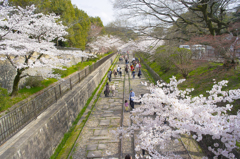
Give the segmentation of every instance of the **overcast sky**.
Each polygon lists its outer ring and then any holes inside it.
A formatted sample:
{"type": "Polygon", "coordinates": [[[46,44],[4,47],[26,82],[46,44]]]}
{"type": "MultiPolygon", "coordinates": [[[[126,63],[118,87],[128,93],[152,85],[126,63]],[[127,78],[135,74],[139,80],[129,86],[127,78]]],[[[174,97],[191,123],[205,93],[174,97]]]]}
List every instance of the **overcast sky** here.
{"type": "Polygon", "coordinates": [[[90,16],[94,17],[99,16],[101,19],[104,25],[106,25],[114,20],[113,13],[113,7],[111,2],[109,1],[111,0],[72,0],[72,4],[77,6],[80,9],[84,11],[90,16]]]}

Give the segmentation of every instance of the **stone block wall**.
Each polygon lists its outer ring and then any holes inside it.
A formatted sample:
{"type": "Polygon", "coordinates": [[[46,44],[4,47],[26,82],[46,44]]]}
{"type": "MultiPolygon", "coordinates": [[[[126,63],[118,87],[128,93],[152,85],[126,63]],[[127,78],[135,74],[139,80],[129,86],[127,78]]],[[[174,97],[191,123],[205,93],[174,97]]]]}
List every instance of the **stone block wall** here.
{"type": "Polygon", "coordinates": [[[91,95],[102,79],[114,60],[117,55],[114,55],[97,69],[93,72],[81,82],[54,104],[46,110],[34,120],[31,122],[0,147],[0,158],[13,159],[24,159],[28,158],[41,159],[48,159],[54,152],[64,135],[70,128],[73,122],[84,106],[91,95]]]}

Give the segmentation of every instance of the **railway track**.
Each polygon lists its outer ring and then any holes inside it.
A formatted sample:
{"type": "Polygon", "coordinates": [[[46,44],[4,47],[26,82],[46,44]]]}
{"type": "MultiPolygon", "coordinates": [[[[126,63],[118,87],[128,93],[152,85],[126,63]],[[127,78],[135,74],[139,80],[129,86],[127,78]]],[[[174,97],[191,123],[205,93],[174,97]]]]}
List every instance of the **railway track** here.
{"type": "MultiPolygon", "coordinates": [[[[142,152],[135,152],[135,144],[137,141],[137,131],[133,137],[121,137],[118,139],[112,135],[111,131],[116,129],[121,126],[122,127],[127,127],[131,123],[130,116],[129,112],[124,111],[124,101],[128,100],[129,96],[130,88],[134,90],[135,94],[139,95],[150,91],[140,84],[140,81],[148,81],[144,77],[141,79],[132,79],[131,74],[127,74],[123,71],[123,75],[122,77],[113,78],[113,81],[109,84],[116,84],[117,88],[116,92],[116,96],[108,97],[104,97],[103,92],[96,103],[94,109],[88,111],[91,115],[86,119],[86,123],[82,129],[80,134],[77,139],[68,156],[68,158],[77,158],[81,159],[86,158],[101,158],[105,159],[110,158],[115,159],[120,158],[120,159],[124,158],[127,154],[131,155],[133,159],[135,158],[135,154],[142,155],[142,152]],[[112,107],[110,102],[108,101],[113,102],[112,107]],[[117,123],[113,122],[117,121],[117,123]]],[[[183,157],[181,158],[192,159],[182,141],[177,145],[169,145],[165,151],[174,152],[181,155],[183,157]]],[[[114,68],[116,68],[119,64],[124,71],[124,65],[125,66],[123,62],[118,62],[114,68]]],[[[147,155],[146,155],[141,158],[147,158],[147,155]]],[[[141,105],[135,105],[135,107],[139,107],[141,105]]]]}

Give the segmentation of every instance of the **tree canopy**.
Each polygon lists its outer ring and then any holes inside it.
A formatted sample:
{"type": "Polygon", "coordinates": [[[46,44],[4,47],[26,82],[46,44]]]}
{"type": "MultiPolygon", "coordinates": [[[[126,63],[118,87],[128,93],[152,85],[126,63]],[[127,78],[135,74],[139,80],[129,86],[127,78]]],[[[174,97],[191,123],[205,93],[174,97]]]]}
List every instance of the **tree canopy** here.
{"type": "Polygon", "coordinates": [[[59,21],[60,17],[55,15],[54,13],[46,15],[41,13],[34,13],[35,9],[34,5],[25,7],[25,9],[20,7],[12,7],[1,5],[0,6],[0,60],[8,61],[16,70],[16,74],[13,83],[13,89],[11,95],[16,95],[18,91],[18,85],[20,80],[25,77],[30,75],[24,71],[30,68],[40,68],[44,67],[53,68],[58,68],[56,64],[62,65],[66,64],[67,60],[56,57],[65,54],[77,56],[85,56],[85,54],[81,52],[77,52],[77,54],[73,54],[73,52],[69,52],[57,50],[52,41],[55,39],[64,40],[66,39],[62,38],[68,34],[66,31],[67,27],[63,25],[61,21],[59,21]]]}
{"type": "Polygon", "coordinates": [[[68,26],[68,31],[67,29],[68,34],[65,38],[68,40],[64,42],[63,41],[59,41],[58,45],[69,47],[74,47],[82,49],[80,50],[85,50],[86,44],[88,40],[88,35],[92,24],[96,25],[96,24],[104,28],[104,27],[100,18],[98,17],[90,17],[82,10],[73,5],[72,6],[71,0],[10,0],[9,2],[11,6],[12,5],[24,7],[34,4],[37,8],[34,12],[49,13],[55,13],[55,14],[60,16],[61,18],[60,19],[63,23],[63,25],[68,26]]]}
{"type": "MultiPolygon", "coordinates": [[[[211,0],[202,0],[200,1],[186,0],[130,0],[115,0],[114,8],[121,12],[119,13],[129,19],[133,22],[132,26],[137,29],[141,32],[149,35],[151,30],[160,27],[169,28],[173,26],[176,28],[171,31],[186,33],[187,32],[194,32],[200,34],[204,34],[219,35],[223,33],[228,27],[231,21],[230,14],[235,11],[235,6],[239,5],[239,0],[225,0],[221,1],[211,0]]],[[[165,35],[162,35],[157,38],[163,39],[167,39],[166,35],[169,32],[165,32],[165,35]]]]}
{"type": "Polygon", "coordinates": [[[119,37],[124,41],[126,42],[127,41],[132,40],[130,39],[134,40],[136,39],[138,34],[136,33],[132,30],[128,28],[124,27],[120,27],[109,25],[110,26],[106,26],[105,29],[107,34],[115,35],[119,37]]]}

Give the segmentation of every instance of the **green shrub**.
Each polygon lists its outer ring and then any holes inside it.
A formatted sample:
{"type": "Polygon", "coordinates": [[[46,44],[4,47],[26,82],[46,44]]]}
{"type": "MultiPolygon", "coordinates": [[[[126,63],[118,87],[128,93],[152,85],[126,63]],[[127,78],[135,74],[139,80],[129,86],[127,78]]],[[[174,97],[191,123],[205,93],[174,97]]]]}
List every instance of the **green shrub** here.
{"type": "Polygon", "coordinates": [[[0,113],[3,109],[4,111],[6,106],[7,108],[7,101],[9,98],[7,89],[5,89],[1,87],[0,88],[0,113]]]}
{"type": "Polygon", "coordinates": [[[44,85],[46,87],[47,87],[53,83],[59,81],[57,79],[53,78],[48,78],[50,79],[46,79],[41,82],[43,86],[44,85]]]}
{"type": "Polygon", "coordinates": [[[26,86],[30,86],[31,88],[34,87],[41,87],[42,85],[43,77],[39,76],[35,76],[31,77],[31,76],[27,78],[25,84],[26,86]]]}

